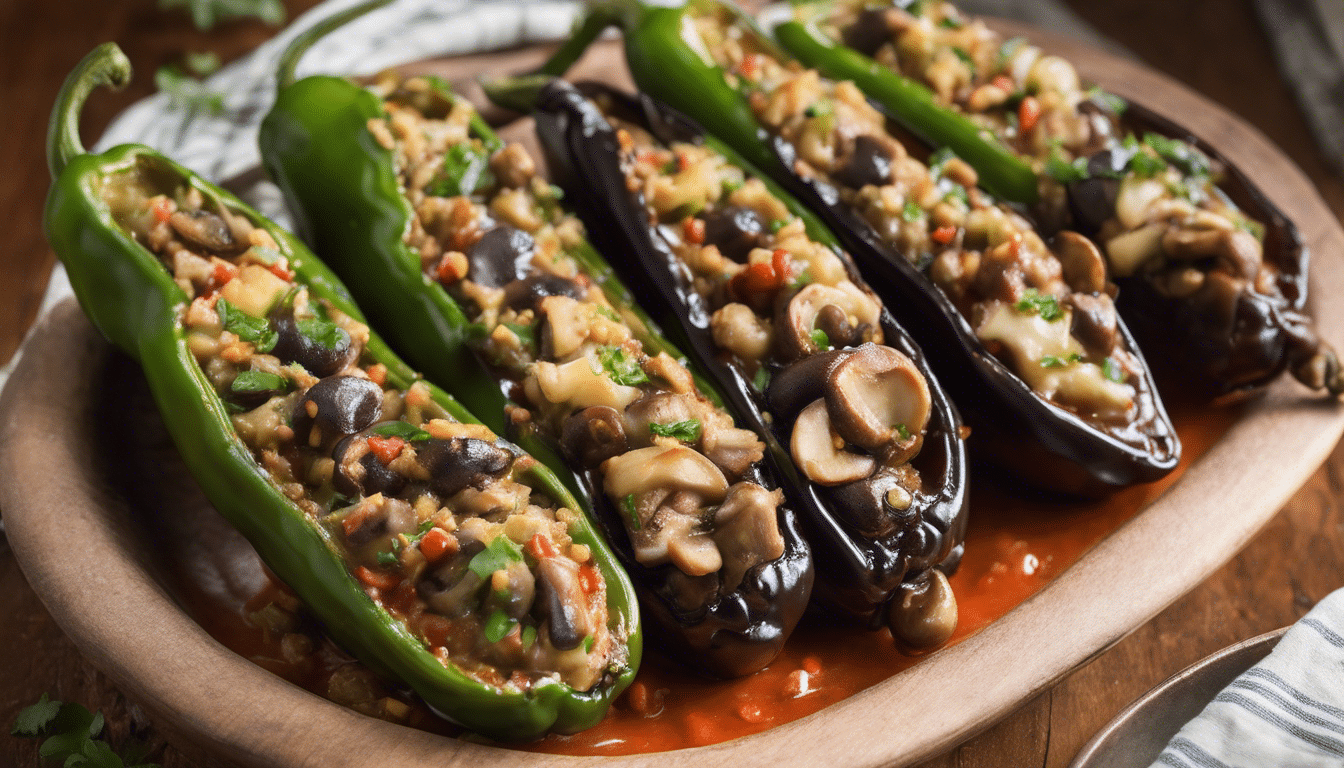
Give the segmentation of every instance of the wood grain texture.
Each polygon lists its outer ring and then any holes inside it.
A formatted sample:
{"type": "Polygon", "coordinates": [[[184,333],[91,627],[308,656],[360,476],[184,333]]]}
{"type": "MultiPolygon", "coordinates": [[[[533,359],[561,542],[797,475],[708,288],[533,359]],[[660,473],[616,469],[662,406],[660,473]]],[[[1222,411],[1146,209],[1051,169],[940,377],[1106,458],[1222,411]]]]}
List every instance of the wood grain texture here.
{"type": "MultiPolygon", "coordinates": [[[[1201,585],[1109,651],[981,735],[923,766],[1066,766],[1083,743],[1121,708],[1160,680],[1216,649],[1294,620],[1344,580],[1344,525],[1340,509],[1344,480],[1344,450],[1337,448],[1327,463],[1243,551],[1201,585]]],[[[41,152],[47,109],[64,73],[94,44],[112,38],[123,44],[141,74],[129,92],[90,101],[85,134],[93,137],[117,110],[153,89],[147,73],[184,50],[216,49],[226,60],[261,42],[271,31],[258,25],[234,23],[205,36],[195,31],[181,14],[159,13],[151,0],[103,0],[97,3],[12,0],[0,7],[0,35],[6,54],[0,62],[0,85],[10,117],[0,156],[8,172],[0,181],[0,210],[11,224],[9,245],[0,256],[7,280],[0,282],[0,359],[7,358],[33,316],[52,258],[40,234],[41,193],[47,182],[41,152]]],[[[1115,0],[1106,4],[1076,0],[1077,10],[1154,66],[1210,96],[1260,129],[1302,167],[1337,217],[1344,213],[1344,185],[1329,173],[1271,59],[1248,2],[1221,0],[1115,0]]],[[[0,546],[0,610],[9,620],[0,625],[0,646],[7,661],[0,668],[0,765],[35,765],[35,744],[7,736],[15,712],[44,692],[104,710],[117,741],[134,729],[155,733],[136,707],[87,663],[46,614],[20,574],[8,549],[0,546]]],[[[198,764],[170,747],[156,754],[166,767],[198,764]]],[[[313,0],[290,0],[291,12],[313,4],[313,0]]]]}

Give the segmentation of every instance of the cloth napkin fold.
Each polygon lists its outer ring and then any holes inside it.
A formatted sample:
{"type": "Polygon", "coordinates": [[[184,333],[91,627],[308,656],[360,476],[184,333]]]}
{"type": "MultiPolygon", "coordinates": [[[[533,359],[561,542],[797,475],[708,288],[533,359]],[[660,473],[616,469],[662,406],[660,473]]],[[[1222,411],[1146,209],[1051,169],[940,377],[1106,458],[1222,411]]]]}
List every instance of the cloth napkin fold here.
{"type": "Polygon", "coordinates": [[[1177,733],[1157,759],[1152,768],[1313,768],[1344,765],[1344,588],[1327,596],[1285,634],[1269,656],[1241,675],[1177,733]]]}

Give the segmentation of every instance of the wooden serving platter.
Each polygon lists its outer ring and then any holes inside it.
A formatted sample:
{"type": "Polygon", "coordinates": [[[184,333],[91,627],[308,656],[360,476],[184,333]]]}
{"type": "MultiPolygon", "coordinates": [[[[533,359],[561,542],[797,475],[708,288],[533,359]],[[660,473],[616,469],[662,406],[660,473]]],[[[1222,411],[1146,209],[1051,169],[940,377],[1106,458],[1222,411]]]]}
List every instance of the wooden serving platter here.
{"type": "MultiPolygon", "coordinates": [[[[526,754],[412,730],[359,715],[293,686],[227,649],[194,619],[176,583],[165,541],[205,560],[249,556],[245,543],[216,520],[182,530],[178,510],[202,506],[195,484],[168,473],[175,456],[141,391],[126,384],[127,362],[109,350],[73,302],[66,302],[41,323],[0,402],[0,498],[8,537],[29,581],[62,627],[91,661],[155,716],[155,721],[203,756],[244,765],[502,765],[576,764],[685,766],[811,764],[902,765],[937,753],[983,729],[1144,623],[1232,556],[1316,469],[1344,431],[1344,410],[1282,380],[1246,409],[1240,419],[1160,497],[1009,614],[958,644],[815,714],[762,733],[711,746],[647,755],[589,758],[526,754]],[[126,474],[149,480],[127,489],[126,474]]],[[[1344,305],[1318,300],[1344,291],[1344,232],[1302,173],[1257,132],[1199,95],[1139,65],[1045,33],[1023,30],[1044,47],[1076,62],[1083,77],[1178,120],[1233,160],[1299,227],[1314,256],[1311,306],[1326,339],[1344,340],[1344,305]]],[[[519,69],[545,53],[533,50],[426,65],[445,76],[519,69]]],[[[602,76],[628,86],[617,52],[608,44],[585,58],[578,77],[602,76]]],[[[212,589],[248,595],[258,584],[214,583],[212,589]]]]}

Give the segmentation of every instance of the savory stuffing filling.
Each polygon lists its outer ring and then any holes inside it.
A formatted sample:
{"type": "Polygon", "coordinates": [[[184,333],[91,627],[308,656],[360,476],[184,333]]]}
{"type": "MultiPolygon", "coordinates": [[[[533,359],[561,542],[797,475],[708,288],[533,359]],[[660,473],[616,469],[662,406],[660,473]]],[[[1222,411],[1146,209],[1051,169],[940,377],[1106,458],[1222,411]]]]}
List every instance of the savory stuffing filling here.
{"type": "Polygon", "coordinates": [[[862,484],[883,507],[878,511],[847,504],[837,511],[868,534],[893,532],[921,489],[919,473],[910,463],[920,451],[932,404],[927,382],[908,356],[882,344],[881,304],[871,290],[855,283],[840,256],[829,247],[810,239],[803,224],[765,185],[707,146],[678,142],[665,147],[643,129],[606,111],[617,132],[629,188],[638,192],[653,226],[684,268],[685,288],[696,292],[711,313],[710,328],[716,348],[763,394],[768,393],[773,419],[783,427],[794,462],[811,481],[827,487],[862,484]]]}
{"type": "Polygon", "coordinates": [[[269,480],[322,528],[368,596],[404,625],[442,663],[499,689],[522,692],[556,682],[587,691],[624,662],[624,644],[608,626],[605,583],[588,546],[571,538],[570,526],[580,520],[577,511],[559,507],[530,481],[535,460],[519,454],[483,426],[455,421],[420,380],[403,388],[389,381],[389,371],[368,354],[369,329],[301,286],[271,235],[192,188],[156,189],[147,174],[133,171],[106,180],[116,221],[163,262],[189,298],[181,317],[188,347],[230,414],[235,430],[269,480]]]}
{"type": "Polygon", "coordinates": [[[952,300],[982,343],[1041,397],[1097,424],[1126,424],[1137,414],[1135,382],[1142,366],[1123,344],[1101,254],[1088,240],[1072,233],[1062,234],[1051,251],[1027,221],[1007,207],[996,204],[977,187],[977,174],[969,164],[946,152],[934,154],[926,164],[910,156],[886,128],[885,121],[850,81],[832,82],[794,62],[781,63],[721,12],[694,16],[695,25],[730,84],[747,94],[751,108],[764,127],[792,145],[797,153],[794,172],[834,185],[842,201],[863,217],[893,250],[918,266],[952,300]]]}
{"type": "Polygon", "coordinates": [[[421,255],[424,270],[460,303],[478,330],[477,352],[511,385],[511,396],[528,408],[511,414],[515,422],[555,440],[573,467],[597,471],[609,502],[622,516],[637,562],[650,567],[671,563],[680,573],[678,599],[686,609],[710,604],[720,594],[736,590],[748,568],[782,557],[785,545],[776,514],[783,492],[762,487],[757,466],[765,447],[753,432],[735,427],[731,417],[701,394],[685,365],[652,342],[643,321],[627,308],[613,303],[600,284],[579,222],[558,207],[560,192],[536,175],[533,161],[520,145],[492,146],[469,134],[473,108],[430,79],[416,78],[383,84],[387,117],[370,121],[370,132],[392,152],[404,192],[415,213],[406,242],[421,255]]]}
{"type": "Polygon", "coordinates": [[[1122,132],[1118,121],[1126,106],[1124,101],[1095,87],[1085,87],[1071,63],[1018,38],[1007,39],[945,2],[899,2],[874,8],[864,0],[841,0],[828,23],[836,36],[897,72],[929,86],[941,104],[959,109],[1019,154],[1031,160],[1042,180],[1041,214],[1044,221],[1096,229],[1113,276],[1121,278],[1143,273],[1161,294],[1180,299],[1194,296],[1214,302],[1247,289],[1266,295],[1278,295],[1277,268],[1263,260],[1263,226],[1245,216],[1216,186],[1220,169],[1193,145],[1151,133],[1139,138],[1122,132]]]}

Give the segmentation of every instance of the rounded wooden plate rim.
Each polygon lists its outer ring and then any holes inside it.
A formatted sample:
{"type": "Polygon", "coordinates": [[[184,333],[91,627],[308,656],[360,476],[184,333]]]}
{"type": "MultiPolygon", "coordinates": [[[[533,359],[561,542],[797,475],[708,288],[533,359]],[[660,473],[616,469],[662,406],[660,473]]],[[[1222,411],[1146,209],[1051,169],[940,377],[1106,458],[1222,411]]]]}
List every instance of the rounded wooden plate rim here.
{"type": "MultiPolygon", "coordinates": [[[[1294,382],[1280,380],[1164,496],[1104,540],[1035,596],[981,632],[848,699],[795,722],[723,744],[649,755],[585,758],[524,753],[453,740],[367,718],[292,686],[224,648],[186,615],[147,570],[133,546],[113,524],[126,512],[97,483],[92,445],[94,382],[107,348],[73,302],[65,302],[39,325],[0,400],[0,506],[17,560],[51,614],[87,657],[176,735],[217,758],[248,765],[359,765],[374,760],[393,765],[529,765],[601,762],[607,765],[697,766],[716,763],[763,767],[812,760],[859,766],[905,764],[937,754],[987,727],[1135,629],[1212,573],[1254,535],[1322,463],[1344,430],[1344,408],[1312,398],[1294,382]],[[1275,472],[1260,472],[1266,456],[1275,457],[1275,472]]],[[[1038,30],[1004,24],[1075,60],[1083,77],[1181,121],[1235,161],[1299,226],[1316,259],[1310,283],[1313,298],[1344,293],[1344,232],[1304,175],[1257,131],[1198,94],[1143,66],[1038,30]]],[[[1312,301],[1324,337],[1344,338],[1344,304],[1312,301]]]]}

